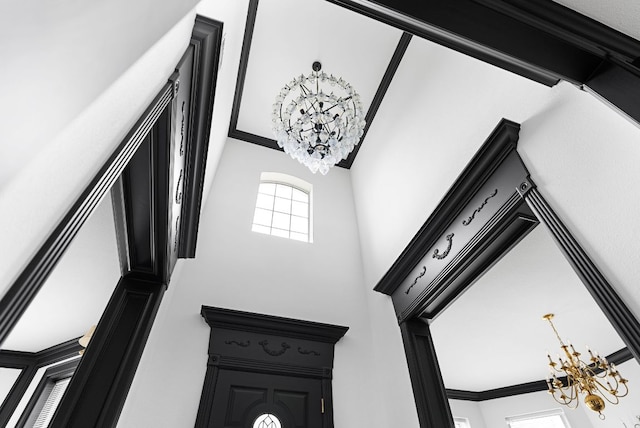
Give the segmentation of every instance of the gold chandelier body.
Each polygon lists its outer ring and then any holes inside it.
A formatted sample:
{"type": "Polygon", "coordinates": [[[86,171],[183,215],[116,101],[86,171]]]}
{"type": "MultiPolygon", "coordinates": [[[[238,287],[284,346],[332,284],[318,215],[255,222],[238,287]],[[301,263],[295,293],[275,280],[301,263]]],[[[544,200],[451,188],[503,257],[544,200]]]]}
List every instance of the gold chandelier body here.
{"type": "Polygon", "coordinates": [[[628,394],[627,380],[620,375],[613,363],[609,363],[605,357],[601,357],[587,348],[590,358],[588,365],[580,358],[581,354],[574,349],[573,344],[565,345],[552,322],[553,314],[547,314],[542,317],[549,322],[560,343],[565,358],[558,356],[558,363],[548,355],[551,377],[547,379],[548,391],[558,403],[574,408],[578,406],[580,393],[585,395],[584,401],[586,406],[599,414],[600,419],[604,419],[602,412],[605,407],[605,400],[614,405],[619,403],[619,399],[628,394]],[[558,376],[567,378],[564,382],[558,376]]]}

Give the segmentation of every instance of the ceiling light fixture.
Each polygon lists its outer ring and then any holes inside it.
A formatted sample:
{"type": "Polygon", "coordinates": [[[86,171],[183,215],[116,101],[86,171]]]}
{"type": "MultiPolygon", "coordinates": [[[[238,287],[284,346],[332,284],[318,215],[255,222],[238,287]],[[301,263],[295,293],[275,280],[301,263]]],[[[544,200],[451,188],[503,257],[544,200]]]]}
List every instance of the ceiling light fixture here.
{"type": "Polygon", "coordinates": [[[321,71],[321,63],[316,61],[312,66],[313,71],[309,76],[300,75],[284,86],[276,98],[272,114],[273,129],[278,145],[290,156],[309,168],[314,173],[319,171],[324,175],[336,164],[346,157],[355,148],[364,132],[365,123],[361,100],[352,86],[341,78],[336,78],[321,71]]]}
{"type": "Polygon", "coordinates": [[[558,356],[559,363],[552,360],[551,356],[547,353],[551,375],[547,380],[548,391],[558,403],[574,408],[578,406],[579,392],[585,395],[584,401],[588,408],[598,413],[600,419],[606,418],[602,413],[605,407],[605,400],[612,404],[618,404],[620,399],[628,394],[627,380],[622,377],[613,363],[609,363],[605,357],[600,357],[596,351],[595,355],[587,346],[590,357],[589,365],[579,358],[581,354],[574,349],[573,344],[565,345],[552,322],[553,314],[547,314],[542,317],[549,322],[558,339],[566,357],[566,360],[558,356]],[[566,380],[558,379],[557,374],[566,376],[566,380]]]}

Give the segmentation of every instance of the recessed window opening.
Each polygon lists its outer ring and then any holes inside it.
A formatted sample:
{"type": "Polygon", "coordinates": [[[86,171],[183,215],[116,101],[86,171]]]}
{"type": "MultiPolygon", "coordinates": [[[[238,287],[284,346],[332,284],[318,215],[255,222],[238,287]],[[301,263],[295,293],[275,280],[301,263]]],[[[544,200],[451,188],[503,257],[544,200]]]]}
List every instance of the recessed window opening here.
{"type": "Polygon", "coordinates": [[[258,192],[252,227],[252,231],[306,242],[312,242],[311,225],[311,185],[295,177],[277,173],[266,173],[261,173],[261,179],[258,192]]]}
{"type": "Polygon", "coordinates": [[[507,425],[511,428],[571,428],[567,419],[564,413],[561,409],[553,409],[539,412],[509,417],[506,418],[507,425]]]}
{"type": "Polygon", "coordinates": [[[471,426],[468,419],[466,418],[458,417],[454,417],[454,424],[455,428],[471,428],[471,426]]]}

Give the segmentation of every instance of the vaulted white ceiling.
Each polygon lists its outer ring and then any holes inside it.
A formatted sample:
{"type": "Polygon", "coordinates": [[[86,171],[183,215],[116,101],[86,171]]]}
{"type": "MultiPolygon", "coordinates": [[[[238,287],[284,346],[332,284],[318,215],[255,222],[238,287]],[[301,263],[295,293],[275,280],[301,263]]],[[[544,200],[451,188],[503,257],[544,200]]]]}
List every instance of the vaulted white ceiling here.
{"type": "MultiPolygon", "coordinates": [[[[555,356],[557,344],[549,328],[539,319],[544,312],[555,312],[559,332],[581,347],[587,344],[605,354],[621,349],[622,344],[550,240],[541,225],[431,324],[447,388],[482,390],[543,378],[545,372],[545,352],[548,348],[555,356]],[[587,333],[598,331],[598,342],[587,333]]],[[[270,112],[274,97],[282,86],[296,75],[309,73],[312,61],[320,60],[326,72],[341,76],[354,84],[368,109],[401,35],[399,30],[322,0],[261,0],[258,10],[237,127],[244,131],[271,139],[270,112]]],[[[112,226],[113,219],[102,210],[90,220],[99,223],[94,230],[89,222],[86,227],[87,239],[79,236],[59,267],[62,272],[67,259],[78,257],[69,265],[88,267],[85,276],[72,271],[59,281],[54,274],[17,328],[3,346],[7,349],[37,351],[81,334],[97,320],[99,308],[103,308],[119,274],[114,250],[115,238],[105,228],[112,226]],[[73,307],[64,299],[56,301],[60,296],[76,296],[84,292],[83,307],[73,307]],[[104,286],[89,282],[86,278],[97,273],[106,281],[104,286]],[[58,287],[53,281],[66,285],[66,289],[48,293],[58,287]]],[[[637,2],[622,0],[612,2],[562,0],[563,4],[601,21],[636,38],[640,38],[640,6],[637,2]]],[[[223,71],[215,107],[230,110],[235,82],[237,68],[243,28],[227,26],[223,71]]],[[[412,90],[412,80],[395,81],[390,89],[400,93],[412,90]]],[[[213,135],[225,134],[229,123],[214,122],[213,135]]],[[[216,0],[204,0],[199,10],[217,10],[216,0]]],[[[433,83],[434,88],[456,84],[438,73],[439,81],[433,83]]],[[[374,121],[380,127],[393,118],[379,114],[374,121]]],[[[242,15],[246,2],[227,3],[242,15]]],[[[225,142],[215,138],[212,144],[222,146],[225,142]]],[[[442,91],[434,90],[433,95],[446,96],[442,91]]],[[[423,70],[412,70],[413,77],[423,70]]],[[[452,146],[441,150],[457,150],[452,146]]],[[[426,219],[429,213],[420,213],[426,219]]]]}

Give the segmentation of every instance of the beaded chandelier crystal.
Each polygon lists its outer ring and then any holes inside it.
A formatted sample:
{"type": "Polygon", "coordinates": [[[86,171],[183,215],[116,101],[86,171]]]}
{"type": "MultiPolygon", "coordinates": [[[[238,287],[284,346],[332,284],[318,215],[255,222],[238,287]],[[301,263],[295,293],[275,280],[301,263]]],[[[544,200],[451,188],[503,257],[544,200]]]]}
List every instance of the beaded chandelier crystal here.
{"type": "Polygon", "coordinates": [[[565,405],[571,408],[577,408],[579,401],[579,393],[585,394],[584,401],[587,407],[599,414],[600,419],[604,419],[602,412],[605,407],[605,400],[612,404],[618,404],[620,399],[628,394],[627,380],[621,376],[614,364],[607,361],[606,357],[601,357],[587,348],[590,358],[588,364],[580,358],[580,353],[576,351],[573,346],[564,344],[552,322],[553,314],[547,314],[542,317],[549,322],[560,343],[565,359],[558,355],[558,362],[553,361],[548,353],[550,377],[547,381],[548,391],[558,403],[565,405]],[[558,375],[566,377],[559,380],[558,375]]]}
{"type": "Polygon", "coordinates": [[[312,66],[313,71],[309,76],[300,75],[284,86],[276,98],[272,114],[273,129],[278,145],[290,156],[309,168],[314,173],[319,171],[324,175],[337,163],[348,156],[358,143],[364,131],[365,123],[361,100],[352,86],[341,78],[321,72],[321,64],[315,61],[312,66]]]}

